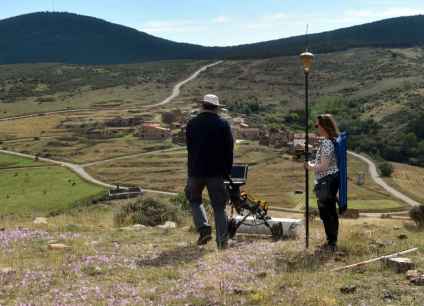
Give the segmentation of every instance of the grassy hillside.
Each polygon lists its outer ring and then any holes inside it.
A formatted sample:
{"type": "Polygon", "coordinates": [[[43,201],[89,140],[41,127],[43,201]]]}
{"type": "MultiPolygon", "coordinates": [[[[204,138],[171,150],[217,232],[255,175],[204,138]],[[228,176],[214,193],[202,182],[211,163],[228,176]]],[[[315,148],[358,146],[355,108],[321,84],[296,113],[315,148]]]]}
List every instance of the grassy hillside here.
{"type": "MultiPolygon", "coordinates": [[[[424,118],[424,82],[420,74],[424,67],[424,51],[421,47],[413,49],[354,49],[347,51],[317,55],[311,74],[310,86],[311,102],[311,124],[315,115],[325,112],[333,113],[342,129],[350,133],[350,149],[362,151],[391,160],[424,165],[424,136],[422,126],[424,118]]],[[[188,85],[184,93],[186,98],[198,96],[203,93],[212,92],[218,94],[233,113],[239,113],[247,116],[252,126],[287,127],[296,130],[303,130],[304,114],[304,95],[303,74],[298,57],[282,57],[264,60],[236,61],[227,61],[220,65],[212,68],[206,73],[188,85]]]]}
{"type": "MultiPolygon", "coordinates": [[[[317,55],[311,75],[311,116],[324,112],[334,113],[342,128],[350,133],[350,148],[389,160],[420,165],[424,165],[424,136],[421,123],[424,119],[424,83],[421,77],[423,67],[424,51],[420,48],[407,49],[354,49],[346,51],[317,55]]],[[[187,76],[205,62],[175,61],[135,65],[100,66],[40,65],[16,65],[8,66],[0,72],[0,95],[4,101],[0,105],[0,116],[68,108],[90,107],[127,109],[157,102],[166,96],[175,82],[187,76]]],[[[240,114],[248,116],[251,126],[286,127],[295,130],[303,129],[303,75],[298,56],[256,60],[227,61],[208,70],[183,88],[183,94],[172,105],[185,108],[207,92],[217,93],[233,114],[240,114]]]]}
{"type": "Polygon", "coordinates": [[[391,177],[386,180],[390,185],[406,194],[410,197],[421,203],[424,203],[424,196],[422,192],[422,188],[424,183],[424,168],[408,165],[397,163],[393,163],[394,171],[391,177]]]}
{"type": "Polygon", "coordinates": [[[60,167],[32,161],[28,159],[21,158],[0,154],[0,184],[2,188],[0,212],[0,216],[10,215],[25,216],[43,216],[57,212],[62,212],[67,209],[74,207],[75,204],[84,202],[90,198],[99,194],[105,189],[87,183],[71,172],[67,169],[60,167]]]}
{"type": "Polygon", "coordinates": [[[160,102],[169,95],[175,83],[187,77],[206,62],[200,61],[163,61],[147,63],[124,65],[94,66],[55,64],[36,64],[2,65],[0,71],[0,118],[23,114],[52,111],[56,110],[82,108],[119,108],[139,107],[160,102]]]}

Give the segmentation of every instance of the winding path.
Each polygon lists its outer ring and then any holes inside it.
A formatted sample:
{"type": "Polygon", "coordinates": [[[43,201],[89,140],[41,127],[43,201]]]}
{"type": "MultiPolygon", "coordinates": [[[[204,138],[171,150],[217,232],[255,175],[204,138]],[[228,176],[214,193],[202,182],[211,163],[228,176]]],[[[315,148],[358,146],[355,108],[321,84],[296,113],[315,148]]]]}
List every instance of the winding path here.
{"type": "Polygon", "coordinates": [[[353,156],[367,163],[368,165],[369,172],[372,178],[375,182],[377,184],[380,186],[393,196],[399,199],[405,203],[411,206],[418,206],[421,204],[420,203],[410,198],[409,197],[390,186],[379,176],[375,163],[369,159],[362,155],[349,151],[348,153],[353,156]]]}
{"type": "MultiPolygon", "coordinates": [[[[354,152],[348,150],[348,154],[349,154],[363,161],[368,164],[368,170],[373,181],[380,186],[394,197],[395,197],[407,204],[411,206],[417,206],[422,204],[412,199],[390,186],[382,179],[378,173],[377,168],[374,162],[368,158],[364,156],[354,152]]],[[[406,211],[395,211],[397,212],[377,213],[360,213],[360,217],[380,218],[384,215],[398,216],[403,215],[406,211]]],[[[275,207],[271,207],[272,210],[297,214],[304,214],[304,211],[297,209],[290,209],[275,207]]]]}
{"type": "Polygon", "coordinates": [[[224,61],[220,60],[211,64],[206,65],[202,67],[195,72],[188,78],[181,82],[175,85],[172,91],[172,94],[161,102],[156,104],[145,106],[142,108],[151,108],[159,106],[162,106],[170,102],[174,99],[180,95],[180,90],[182,86],[198,77],[199,74],[205,71],[209,68],[217,65],[222,63],[224,61]]]}
{"type": "MultiPolygon", "coordinates": [[[[38,157],[38,160],[49,163],[68,168],[69,169],[88,182],[104,187],[109,188],[116,188],[116,186],[114,185],[103,182],[96,179],[86,172],[82,165],[79,165],[67,162],[54,160],[53,159],[38,157]]],[[[37,157],[33,155],[16,152],[4,150],[0,150],[0,153],[21,157],[32,159],[36,159],[37,157]]],[[[153,190],[144,189],[145,192],[149,192],[154,193],[168,195],[176,195],[176,193],[163,191],[153,190]]],[[[123,189],[128,188],[120,186],[123,189]]]]}
{"type": "MultiPolygon", "coordinates": [[[[107,162],[129,158],[147,154],[177,150],[178,148],[174,148],[172,149],[168,149],[157,151],[133,154],[85,164],[81,165],[72,163],[45,158],[38,157],[38,159],[38,160],[57,165],[68,168],[69,169],[88,182],[107,188],[114,188],[117,186],[98,180],[85,171],[84,167],[102,164],[107,162]]],[[[154,108],[154,107],[166,105],[179,96],[182,86],[198,77],[200,73],[204,72],[209,68],[224,62],[222,61],[218,61],[211,64],[205,65],[196,71],[188,78],[180,82],[175,85],[170,96],[158,103],[146,106],[143,108],[154,108]]],[[[0,121],[10,121],[19,119],[28,118],[44,115],[48,115],[71,112],[84,111],[93,109],[80,109],[76,110],[63,110],[50,112],[39,114],[35,114],[12,117],[0,119],[0,121]]],[[[35,155],[26,154],[7,150],[0,150],[0,153],[33,159],[37,158],[35,155]]],[[[175,195],[178,193],[148,189],[144,189],[145,192],[167,195],[175,195]]],[[[127,187],[119,187],[124,189],[127,187]]]]}

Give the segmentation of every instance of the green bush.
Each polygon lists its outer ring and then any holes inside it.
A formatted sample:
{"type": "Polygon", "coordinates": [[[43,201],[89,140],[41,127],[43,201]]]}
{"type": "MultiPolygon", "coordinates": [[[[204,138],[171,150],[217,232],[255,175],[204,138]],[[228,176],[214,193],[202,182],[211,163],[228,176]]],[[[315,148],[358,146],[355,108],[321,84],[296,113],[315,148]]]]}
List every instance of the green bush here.
{"type": "Polygon", "coordinates": [[[419,205],[421,206],[416,206],[411,208],[409,212],[409,214],[410,218],[414,221],[419,228],[424,228],[424,205],[419,205]]]}
{"type": "Polygon", "coordinates": [[[392,174],[394,170],[392,164],[387,162],[383,162],[378,165],[379,170],[381,174],[381,176],[386,177],[390,177],[392,174]]]}
{"type": "Polygon", "coordinates": [[[191,206],[189,202],[184,193],[178,193],[175,197],[171,199],[171,202],[176,205],[175,206],[179,208],[183,211],[191,211],[191,206]]]}
{"type": "Polygon", "coordinates": [[[156,226],[162,224],[167,221],[172,221],[180,223],[182,218],[182,211],[176,206],[171,203],[158,201],[150,198],[138,200],[134,202],[130,202],[120,207],[118,211],[114,215],[114,222],[116,226],[119,226],[135,224],[140,224],[148,226],[156,226]]]}
{"type": "MultiPolygon", "coordinates": [[[[191,213],[191,205],[186,196],[185,193],[178,193],[175,197],[171,199],[171,203],[173,203],[173,204],[184,212],[189,213],[191,213]]],[[[207,213],[210,215],[212,214],[212,208],[209,199],[203,199],[203,202],[202,202],[207,213]]]]}

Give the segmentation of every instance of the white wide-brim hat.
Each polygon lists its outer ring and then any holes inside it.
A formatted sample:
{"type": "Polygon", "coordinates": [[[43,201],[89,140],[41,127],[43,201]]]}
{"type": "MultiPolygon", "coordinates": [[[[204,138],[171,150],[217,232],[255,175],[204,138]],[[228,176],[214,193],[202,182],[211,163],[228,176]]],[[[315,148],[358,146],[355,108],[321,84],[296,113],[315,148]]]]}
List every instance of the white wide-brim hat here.
{"type": "Polygon", "coordinates": [[[212,105],[218,107],[224,107],[222,106],[224,105],[220,104],[218,96],[217,96],[213,94],[206,94],[201,101],[202,103],[212,105]]]}

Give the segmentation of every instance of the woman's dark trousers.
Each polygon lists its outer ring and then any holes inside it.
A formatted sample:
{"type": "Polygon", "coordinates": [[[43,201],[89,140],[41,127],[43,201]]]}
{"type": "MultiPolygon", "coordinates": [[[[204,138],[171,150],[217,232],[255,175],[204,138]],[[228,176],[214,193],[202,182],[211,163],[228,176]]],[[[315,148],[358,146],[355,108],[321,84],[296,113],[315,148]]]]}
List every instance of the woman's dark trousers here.
{"type": "Polygon", "coordinates": [[[330,187],[330,196],[327,200],[323,201],[317,200],[319,209],[320,217],[324,225],[326,235],[327,239],[329,245],[335,246],[337,244],[338,234],[339,221],[336,204],[337,200],[337,194],[339,186],[339,174],[330,175],[323,178],[319,181],[325,180],[330,187]]]}

